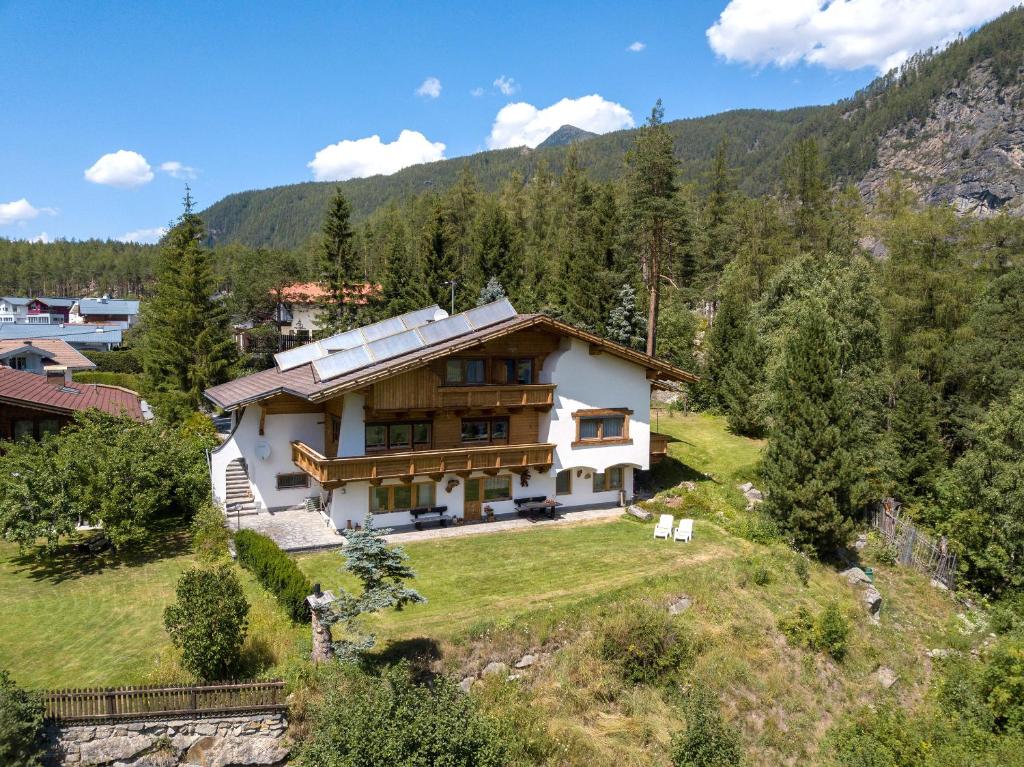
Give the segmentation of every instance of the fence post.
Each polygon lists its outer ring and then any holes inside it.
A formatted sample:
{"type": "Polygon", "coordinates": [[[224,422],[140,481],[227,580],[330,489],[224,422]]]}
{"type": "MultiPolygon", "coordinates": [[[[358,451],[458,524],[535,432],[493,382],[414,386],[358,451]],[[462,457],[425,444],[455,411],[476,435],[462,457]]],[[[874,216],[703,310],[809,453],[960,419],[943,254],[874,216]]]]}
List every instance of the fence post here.
{"type": "Polygon", "coordinates": [[[105,694],[106,700],[107,715],[113,717],[116,713],[116,702],[115,695],[113,690],[108,689],[105,694]]]}
{"type": "Polygon", "coordinates": [[[192,711],[196,711],[198,709],[197,694],[197,690],[195,686],[190,686],[190,706],[192,711]]]}

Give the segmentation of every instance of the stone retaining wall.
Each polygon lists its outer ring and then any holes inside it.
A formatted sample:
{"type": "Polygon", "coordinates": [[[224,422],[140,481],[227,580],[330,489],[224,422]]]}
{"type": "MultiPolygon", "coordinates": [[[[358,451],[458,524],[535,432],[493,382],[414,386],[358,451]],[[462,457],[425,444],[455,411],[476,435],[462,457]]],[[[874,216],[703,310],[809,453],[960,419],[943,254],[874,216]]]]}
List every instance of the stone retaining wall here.
{"type": "Polygon", "coordinates": [[[46,732],[51,749],[46,763],[53,766],[88,767],[277,767],[286,763],[288,752],[286,732],[288,724],[284,713],[270,713],[199,719],[158,719],[87,725],[51,725],[46,732]]]}

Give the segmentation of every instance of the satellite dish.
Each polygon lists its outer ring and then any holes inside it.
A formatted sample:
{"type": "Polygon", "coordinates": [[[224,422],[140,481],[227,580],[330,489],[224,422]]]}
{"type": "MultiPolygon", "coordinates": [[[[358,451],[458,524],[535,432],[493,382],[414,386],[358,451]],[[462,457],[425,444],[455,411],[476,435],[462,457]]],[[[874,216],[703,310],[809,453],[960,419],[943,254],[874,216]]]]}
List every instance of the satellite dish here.
{"type": "Polygon", "coordinates": [[[271,454],[271,446],[266,442],[262,441],[255,444],[254,452],[259,459],[264,461],[268,459],[271,454]]]}
{"type": "Polygon", "coordinates": [[[449,316],[448,312],[444,310],[439,308],[433,315],[432,321],[439,321],[445,319],[449,316]]]}

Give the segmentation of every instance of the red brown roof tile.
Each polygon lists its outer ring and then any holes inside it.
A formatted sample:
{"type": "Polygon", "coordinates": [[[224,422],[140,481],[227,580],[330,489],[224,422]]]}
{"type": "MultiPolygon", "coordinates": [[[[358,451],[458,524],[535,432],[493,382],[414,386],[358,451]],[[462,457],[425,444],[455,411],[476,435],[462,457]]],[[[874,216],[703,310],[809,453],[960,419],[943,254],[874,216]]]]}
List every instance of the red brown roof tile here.
{"type": "Polygon", "coordinates": [[[124,415],[140,422],[144,421],[140,397],[127,389],[97,384],[72,383],[66,386],[56,384],[37,374],[0,367],[0,402],[49,411],[67,413],[95,408],[114,415],[124,415]]]}

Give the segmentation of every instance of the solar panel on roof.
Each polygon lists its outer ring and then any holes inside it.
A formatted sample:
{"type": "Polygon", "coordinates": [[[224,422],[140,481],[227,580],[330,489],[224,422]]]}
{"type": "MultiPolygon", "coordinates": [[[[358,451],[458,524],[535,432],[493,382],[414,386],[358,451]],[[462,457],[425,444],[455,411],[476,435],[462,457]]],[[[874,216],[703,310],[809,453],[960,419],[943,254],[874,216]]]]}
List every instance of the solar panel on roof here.
{"type": "Polygon", "coordinates": [[[366,346],[373,360],[379,362],[420,348],[424,345],[422,340],[414,329],[383,338],[368,344],[366,346]]]}
{"type": "Polygon", "coordinates": [[[423,309],[413,311],[401,316],[401,318],[407,328],[412,328],[421,326],[448,317],[448,313],[435,304],[423,309]]]}
{"type": "Polygon", "coordinates": [[[361,328],[362,335],[366,342],[372,342],[382,338],[396,334],[406,330],[406,326],[400,317],[393,317],[361,328]]]}
{"type": "Polygon", "coordinates": [[[325,353],[317,341],[297,347],[275,354],[275,361],[279,369],[283,372],[308,363],[316,359],[323,357],[325,353]]]}
{"type": "Polygon", "coordinates": [[[355,329],[336,334],[323,339],[319,342],[323,350],[328,353],[353,348],[362,344],[364,340],[359,329],[355,329]]]}
{"type": "Polygon", "coordinates": [[[328,380],[365,366],[371,364],[373,361],[365,345],[335,353],[312,362],[313,367],[320,381],[328,380]]]}
{"type": "Polygon", "coordinates": [[[472,330],[465,316],[459,314],[428,324],[416,329],[426,344],[433,344],[468,333],[472,330]]]}
{"type": "Polygon", "coordinates": [[[507,299],[500,300],[474,308],[464,313],[464,315],[474,330],[517,316],[517,312],[507,299]]]}

